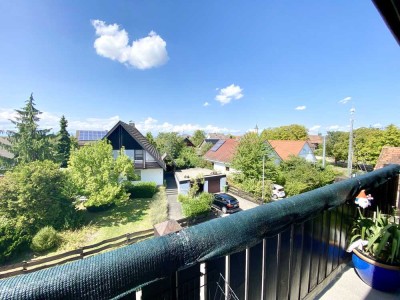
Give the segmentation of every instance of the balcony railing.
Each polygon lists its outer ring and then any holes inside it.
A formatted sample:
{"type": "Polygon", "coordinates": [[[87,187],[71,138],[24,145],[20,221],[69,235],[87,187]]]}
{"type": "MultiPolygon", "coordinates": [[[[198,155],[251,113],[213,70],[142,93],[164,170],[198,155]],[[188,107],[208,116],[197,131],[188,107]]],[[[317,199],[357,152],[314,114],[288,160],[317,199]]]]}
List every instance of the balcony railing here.
{"type": "Polygon", "coordinates": [[[240,299],[297,299],[312,298],[349,259],[345,249],[348,238],[348,230],[356,211],[353,201],[360,190],[365,189],[375,197],[374,205],[378,205],[383,211],[388,211],[395,205],[398,189],[399,165],[393,165],[371,173],[327,186],[313,191],[265,205],[224,218],[216,219],[184,229],[178,233],[152,239],[75,262],[0,281],[0,299],[49,299],[68,298],[91,299],[216,299],[224,299],[228,293],[233,293],[240,299]]]}

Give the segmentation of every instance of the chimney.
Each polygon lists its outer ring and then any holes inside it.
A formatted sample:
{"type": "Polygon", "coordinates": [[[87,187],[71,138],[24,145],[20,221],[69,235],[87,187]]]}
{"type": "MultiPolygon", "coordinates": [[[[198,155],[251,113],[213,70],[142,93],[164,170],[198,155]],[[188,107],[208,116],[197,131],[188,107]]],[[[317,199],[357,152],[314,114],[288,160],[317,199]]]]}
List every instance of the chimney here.
{"type": "Polygon", "coordinates": [[[135,125],[134,121],[130,120],[129,123],[130,126],[135,127],[135,125]]]}

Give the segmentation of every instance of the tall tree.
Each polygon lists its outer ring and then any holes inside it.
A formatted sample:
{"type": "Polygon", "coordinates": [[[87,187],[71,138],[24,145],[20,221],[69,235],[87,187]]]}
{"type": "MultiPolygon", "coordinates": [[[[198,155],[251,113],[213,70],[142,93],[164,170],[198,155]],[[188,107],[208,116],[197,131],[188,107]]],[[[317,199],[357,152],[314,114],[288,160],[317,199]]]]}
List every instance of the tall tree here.
{"type": "Polygon", "coordinates": [[[305,126],[296,124],[291,124],[293,125],[282,126],[274,128],[266,129],[262,131],[261,135],[264,141],[267,140],[307,140],[308,138],[308,134],[307,130],[305,126]]]}
{"type": "Polygon", "coordinates": [[[146,137],[150,144],[151,144],[156,147],[157,146],[154,138],[151,132],[147,132],[146,135],[146,137]]]}
{"type": "Polygon", "coordinates": [[[60,120],[60,130],[58,134],[58,138],[57,149],[59,157],[61,161],[61,167],[67,167],[70,154],[71,146],[71,141],[70,136],[67,130],[68,123],[64,115],[63,115],[60,120]]]}
{"type": "Polygon", "coordinates": [[[122,150],[118,157],[114,159],[112,147],[110,143],[105,139],[72,151],[68,165],[70,177],[80,195],[86,196],[88,199],[85,203],[85,207],[98,207],[121,203],[129,197],[123,188],[121,178],[127,178],[134,177],[134,166],[131,159],[122,150]]]}
{"type": "Polygon", "coordinates": [[[184,146],[183,138],[176,133],[177,132],[163,132],[158,134],[157,138],[155,140],[157,147],[157,148],[161,154],[166,153],[168,154],[174,159],[178,158],[179,155],[185,145],[184,146]]]}
{"type": "Polygon", "coordinates": [[[196,130],[193,135],[191,139],[191,140],[194,144],[197,147],[203,142],[206,136],[204,131],[200,130],[196,130]]]}
{"type": "Polygon", "coordinates": [[[348,151],[349,137],[349,133],[340,131],[329,131],[327,136],[326,143],[326,152],[328,156],[330,156],[334,157],[335,161],[336,162],[341,160],[345,160],[347,159],[348,151]]]}
{"type": "Polygon", "coordinates": [[[38,160],[54,159],[54,154],[52,145],[49,136],[50,129],[39,129],[39,116],[41,113],[35,106],[33,95],[31,94],[30,98],[26,101],[26,106],[19,110],[16,110],[17,114],[16,120],[10,120],[16,127],[16,131],[8,131],[8,139],[11,145],[4,147],[14,155],[14,162],[18,164],[21,163],[26,163],[38,160]]]}
{"type": "Polygon", "coordinates": [[[265,178],[274,181],[278,178],[278,174],[276,168],[270,155],[270,151],[260,136],[255,133],[251,132],[244,135],[241,139],[234,155],[232,163],[232,167],[237,170],[241,171],[241,177],[248,179],[252,178],[258,180],[262,179],[263,171],[263,157],[264,159],[264,172],[265,178]]]}

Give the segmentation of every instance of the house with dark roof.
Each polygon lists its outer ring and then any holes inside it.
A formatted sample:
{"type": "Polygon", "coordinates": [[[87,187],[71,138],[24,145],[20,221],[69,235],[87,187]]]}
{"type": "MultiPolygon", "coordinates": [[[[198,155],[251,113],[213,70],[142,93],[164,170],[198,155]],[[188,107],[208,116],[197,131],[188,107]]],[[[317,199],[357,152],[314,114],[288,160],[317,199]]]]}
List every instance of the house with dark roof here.
{"type": "Polygon", "coordinates": [[[305,159],[310,162],[314,163],[317,161],[312,149],[307,141],[280,140],[268,140],[267,142],[269,143],[279,157],[283,161],[290,159],[291,156],[296,156],[301,157],[305,159]]]}
{"type": "Polygon", "coordinates": [[[218,141],[223,140],[227,140],[231,138],[231,136],[230,135],[226,135],[219,133],[208,133],[203,141],[199,146],[199,148],[203,147],[205,143],[210,143],[213,145],[215,145],[218,141]]]}
{"type": "Polygon", "coordinates": [[[125,148],[125,153],[133,160],[136,174],[140,176],[140,181],[154,182],[158,185],[162,185],[164,178],[164,172],[166,169],[166,165],[157,149],[139,132],[134,123],[129,123],[129,124],[119,121],[103,138],[109,140],[113,148],[114,157],[118,156],[122,148],[125,148]]]}
{"type": "Polygon", "coordinates": [[[381,151],[380,155],[378,159],[374,169],[379,169],[386,166],[390,164],[400,164],[400,147],[396,147],[384,146],[381,151]]]}
{"type": "Polygon", "coordinates": [[[195,147],[195,146],[192,141],[191,141],[189,136],[184,136],[183,139],[184,144],[188,147],[195,147]]]}

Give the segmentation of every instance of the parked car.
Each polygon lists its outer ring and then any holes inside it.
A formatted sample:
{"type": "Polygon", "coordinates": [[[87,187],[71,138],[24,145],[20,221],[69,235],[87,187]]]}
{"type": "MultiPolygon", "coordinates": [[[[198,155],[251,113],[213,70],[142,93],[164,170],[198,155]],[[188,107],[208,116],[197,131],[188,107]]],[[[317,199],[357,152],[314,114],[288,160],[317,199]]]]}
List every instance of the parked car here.
{"type": "Polygon", "coordinates": [[[272,199],[276,200],[280,198],[284,198],[286,195],[284,189],[285,188],[281,186],[276,184],[273,184],[272,193],[272,199]]]}
{"type": "Polygon", "coordinates": [[[232,213],[236,212],[240,210],[239,205],[239,201],[234,197],[225,193],[217,193],[219,194],[214,194],[214,198],[212,203],[212,207],[216,209],[221,210],[224,214],[228,213],[232,213]]]}

